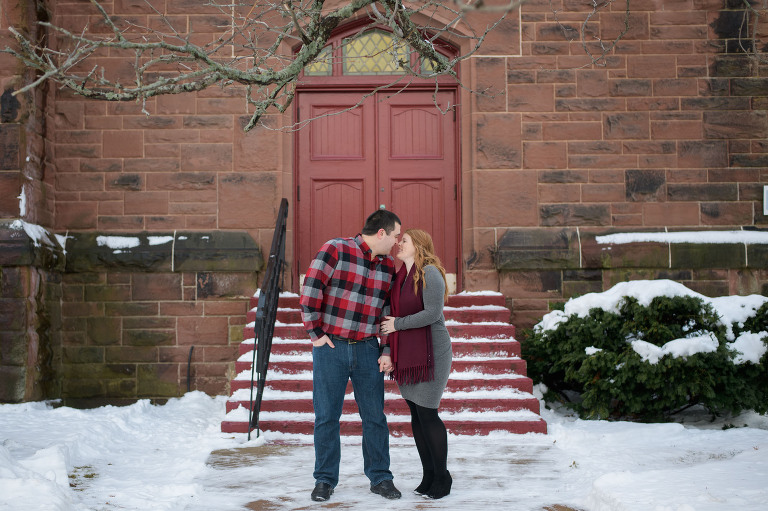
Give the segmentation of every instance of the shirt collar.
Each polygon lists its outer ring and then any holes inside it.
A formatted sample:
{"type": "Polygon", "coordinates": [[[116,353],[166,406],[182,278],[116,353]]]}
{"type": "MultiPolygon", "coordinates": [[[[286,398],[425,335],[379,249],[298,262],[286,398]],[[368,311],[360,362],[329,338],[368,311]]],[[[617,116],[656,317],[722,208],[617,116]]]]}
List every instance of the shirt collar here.
{"type": "Polygon", "coordinates": [[[364,240],[361,233],[358,233],[354,239],[363,253],[367,256],[369,260],[376,261],[382,261],[385,256],[379,255],[372,257],[372,250],[369,246],[364,240]]]}

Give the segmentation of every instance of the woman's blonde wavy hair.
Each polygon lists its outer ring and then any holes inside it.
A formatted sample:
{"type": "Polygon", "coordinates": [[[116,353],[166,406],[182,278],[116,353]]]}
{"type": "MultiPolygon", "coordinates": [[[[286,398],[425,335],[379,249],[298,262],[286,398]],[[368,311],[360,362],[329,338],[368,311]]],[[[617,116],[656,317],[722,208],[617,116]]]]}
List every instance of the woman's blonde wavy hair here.
{"type": "Polygon", "coordinates": [[[440,272],[445,284],[444,303],[448,299],[448,288],[445,270],[435,252],[433,241],[429,233],[420,229],[407,229],[404,234],[409,234],[415,248],[415,252],[414,265],[416,269],[414,273],[414,293],[418,293],[418,286],[423,282],[426,287],[425,277],[425,272],[424,268],[428,265],[434,265],[440,272]]]}

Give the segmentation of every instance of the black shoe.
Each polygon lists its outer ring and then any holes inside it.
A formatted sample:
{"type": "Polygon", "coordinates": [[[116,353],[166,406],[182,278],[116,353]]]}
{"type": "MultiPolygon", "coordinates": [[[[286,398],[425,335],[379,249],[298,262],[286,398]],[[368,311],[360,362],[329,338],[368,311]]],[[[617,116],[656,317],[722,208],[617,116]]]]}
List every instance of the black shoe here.
{"type": "Polygon", "coordinates": [[[333,492],[333,489],[328,483],[318,482],[315,487],[311,494],[311,499],[314,501],[327,501],[330,497],[333,492]]]}
{"type": "Polygon", "coordinates": [[[425,470],[423,473],[423,477],[421,483],[413,491],[421,495],[426,495],[431,487],[434,479],[434,471],[430,470],[429,471],[425,470]]]}
{"type": "Polygon", "coordinates": [[[452,479],[449,472],[446,472],[446,475],[442,477],[438,477],[436,476],[428,492],[427,491],[427,496],[432,499],[439,499],[444,497],[450,494],[452,483],[452,479]]]}
{"type": "Polygon", "coordinates": [[[385,480],[378,484],[370,487],[371,492],[378,494],[388,499],[392,500],[401,498],[401,492],[396,488],[391,480],[385,480]]]}

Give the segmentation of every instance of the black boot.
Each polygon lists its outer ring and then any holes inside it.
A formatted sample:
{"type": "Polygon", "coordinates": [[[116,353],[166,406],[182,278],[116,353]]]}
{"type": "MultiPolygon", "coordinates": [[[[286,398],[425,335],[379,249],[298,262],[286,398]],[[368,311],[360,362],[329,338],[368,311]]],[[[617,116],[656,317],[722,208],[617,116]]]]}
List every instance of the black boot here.
{"type": "Polygon", "coordinates": [[[439,477],[436,476],[427,494],[428,497],[434,499],[439,499],[444,497],[450,494],[451,487],[452,483],[452,479],[449,472],[446,471],[445,476],[439,477]]]}
{"type": "Polygon", "coordinates": [[[414,491],[415,492],[422,495],[426,495],[431,487],[434,479],[434,470],[423,470],[423,476],[422,481],[414,491]]]}

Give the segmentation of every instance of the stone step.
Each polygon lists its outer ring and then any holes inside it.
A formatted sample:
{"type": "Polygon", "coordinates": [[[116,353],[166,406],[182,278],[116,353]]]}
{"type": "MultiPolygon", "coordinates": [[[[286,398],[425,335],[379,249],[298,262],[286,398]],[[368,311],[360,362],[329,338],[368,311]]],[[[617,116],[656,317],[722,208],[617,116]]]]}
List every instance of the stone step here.
{"type": "MultiPolygon", "coordinates": [[[[454,353],[452,371],[440,408],[440,414],[449,432],[458,435],[486,435],[493,431],[504,431],[514,433],[546,433],[547,427],[539,415],[539,402],[532,394],[532,381],[526,375],[526,362],[520,358],[520,343],[514,339],[516,329],[509,323],[510,311],[506,308],[504,297],[498,293],[474,293],[450,296],[444,311],[454,353]]],[[[312,399],[312,349],[298,310],[299,295],[281,294],[278,306],[278,321],[275,326],[268,373],[260,411],[260,430],[312,436],[314,426],[312,399]]],[[[256,389],[251,390],[251,367],[253,360],[255,310],[250,310],[236,365],[237,376],[231,382],[231,396],[226,405],[227,414],[221,426],[223,433],[246,433],[248,429],[248,410],[252,393],[255,397],[256,389]]],[[[385,379],[385,408],[391,433],[396,436],[411,435],[409,410],[394,380],[385,379]]],[[[341,421],[341,435],[362,435],[362,427],[350,382],[348,386],[341,421]]],[[[256,307],[258,296],[251,299],[251,308],[256,307]]]]}
{"type": "MultiPolygon", "coordinates": [[[[449,433],[456,435],[487,435],[494,431],[500,431],[519,434],[532,433],[547,433],[547,423],[536,413],[526,410],[499,412],[488,411],[478,412],[440,413],[441,417],[449,433]]],[[[312,435],[314,430],[314,415],[310,413],[270,412],[261,412],[259,420],[260,430],[294,434],[312,435]]],[[[231,433],[248,433],[248,413],[246,409],[240,408],[229,414],[226,421],[222,422],[222,432],[231,433]]],[[[411,436],[410,416],[387,413],[389,433],[394,436],[411,436]]],[[[361,436],[363,423],[351,416],[342,416],[341,425],[341,436],[361,436]]]]}
{"type": "MultiPolygon", "coordinates": [[[[456,307],[444,307],[444,316],[447,321],[455,321],[463,323],[484,322],[492,321],[499,322],[508,322],[510,318],[510,311],[505,307],[490,305],[482,306],[456,307]]],[[[296,308],[288,308],[278,307],[276,318],[277,322],[285,324],[298,324],[302,322],[301,313],[300,309],[296,308]]],[[[257,308],[253,308],[247,312],[246,320],[249,324],[255,321],[257,308]]]]}
{"type": "MultiPolygon", "coordinates": [[[[505,411],[528,410],[538,414],[540,410],[540,403],[532,394],[509,392],[496,392],[497,397],[479,397],[467,396],[464,391],[458,395],[448,392],[444,393],[440,406],[441,412],[456,412],[469,411],[473,412],[490,411],[505,411]]],[[[280,412],[278,411],[309,413],[313,412],[312,392],[285,392],[269,391],[265,390],[260,411],[269,412],[280,412]]],[[[409,409],[407,404],[400,394],[388,392],[385,396],[385,412],[403,415],[409,414],[409,409]]],[[[226,403],[226,411],[230,412],[241,406],[248,410],[251,405],[248,391],[244,390],[226,403]]],[[[353,394],[349,394],[345,400],[342,414],[357,414],[358,410],[353,394]]]]}
{"type": "MultiPolygon", "coordinates": [[[[477,338],[500,339],[514,339],[515,335],[515,327],[511,324],[500,322],[488,322],[462,323],[450,321],[446,321],[446,326],[451,338],[477,338]]],[[[308,335],[302,323],[276,323],[273,334],[274,337],[279,337],[285,339],[308,339],[308,335]]],[[[243,330],[243,339],[249,339],[254,338],[254,323],[249,323],[243,330]]]]}
{"type": "MultiPolygon", "coordinates": [[[[472,372],[462,373],[453,372],[448,382],[446,391],[472,391],[506,389],[514,390],[522,392],[531,393],[533,387],[532,380],[526,376],[517,374],[489,375],[472,372]]],[[[267,377],[266,388],[281,391],[292,391],[297,392],[312,391],[312,373],[308,372],[288,374],[283,374],[270,370],[267,377]]],[[[232,394],[241,389],[250,389],[250,370],[242,373],[235,379],[231,381],[232,394]]],[[[397,392],[397,384],[393,380],[385,379],[385,388],[386,392],[397,392]]],[[[352,393],[351,381],[347,387],[347,394],[352,393]]]]}
{"type": "MultiPolygon", "coordinates": [[[[504,297],[501,293],[485,291],[487,292],[467,293],[462,293],[449,296],[445,306],[452,307],[486,306],[488,305],[506,307],[506,301],[504,297]]],[[[299,309],[299,295],[292,293],[281,293],[278,302],[278,308],[284,308],[299,309]]],[[[256,294],[249,299],[249,309],[257,308],[259,296],[256,294]]]]}
{"type": "MultiPolygon", "coordinates": [[[[454,356],[452,366],[454,371],[480,371],[490,374],[502,374],[510,372],[522,375],[526,375],[526,363],[523,359],[516,357],[501,357],[497,358],[481,357],[460,357],[454,356]]],[[[312,370],[311,354],[308,356],[280,355],[270,354],[269,369],[287,374],[312,370]]],[[[238,360],[235,364],[235,369],[238,373],[251,370],[252,358],[245,356],[248,360],[238,360]]]]}
{"type": "MultiPolygon", "coordinates": [[[[513,339],[488,339],[476,338],[468,339],[458,338],[452,340],[452,348],[454,355],[487,355],[510,356],[520,356],[521,352],[520,343],[513,339]]],[[[308,339],[290,339],[272,338],[271,354],[284,354],[311,353],[312,346],[308,339]]],[[[239,347],[240,356],[250,353],[253,358],[254,338],[242,342],[239,347]]]]}

